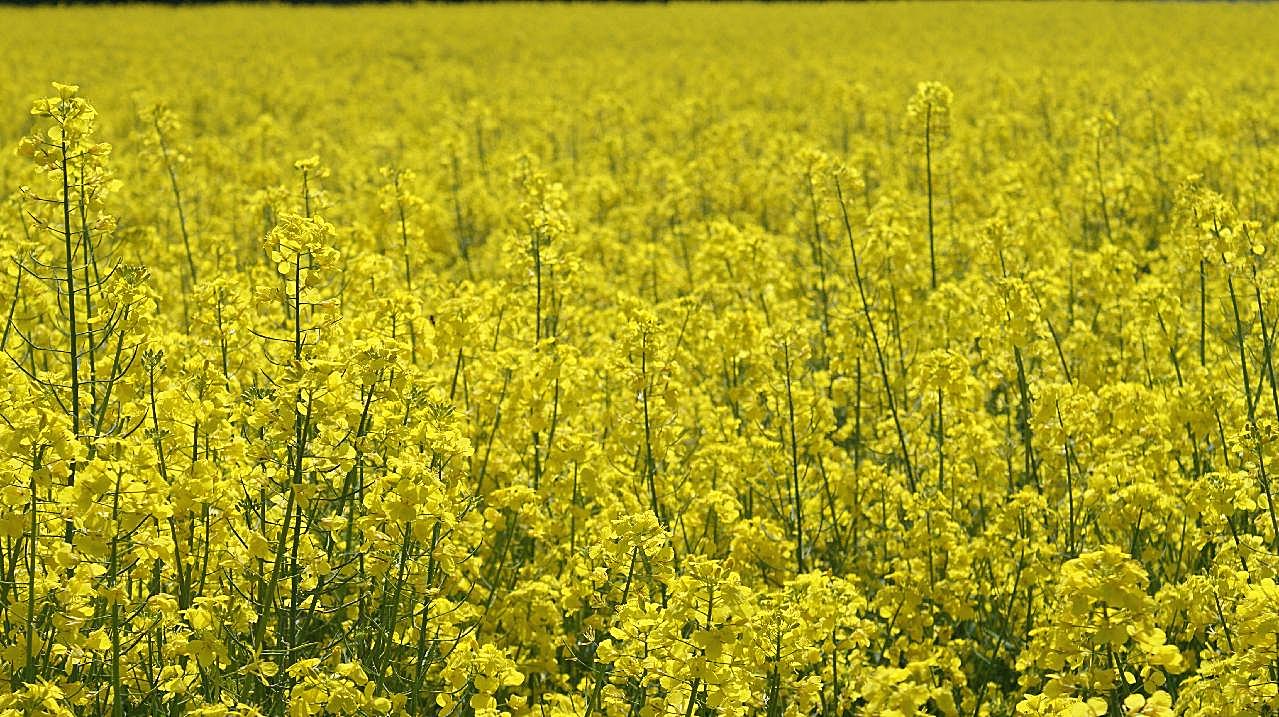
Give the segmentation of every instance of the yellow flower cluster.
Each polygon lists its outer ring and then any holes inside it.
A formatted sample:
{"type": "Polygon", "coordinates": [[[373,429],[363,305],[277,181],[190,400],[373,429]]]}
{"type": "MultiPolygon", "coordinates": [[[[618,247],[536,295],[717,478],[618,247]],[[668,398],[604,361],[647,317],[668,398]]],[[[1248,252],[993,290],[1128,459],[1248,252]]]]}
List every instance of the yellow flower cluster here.
{"type": "Polygon", "coordinates": [[[1268,715],[1279,710],[1279,265],[1279,11],[1269,6],[943,5],[931,6],[420,7],[302,8],[260,6],[36,8],[1,12],[0,166],[0,717],[412,715],[519,717],[1268,715]]]}

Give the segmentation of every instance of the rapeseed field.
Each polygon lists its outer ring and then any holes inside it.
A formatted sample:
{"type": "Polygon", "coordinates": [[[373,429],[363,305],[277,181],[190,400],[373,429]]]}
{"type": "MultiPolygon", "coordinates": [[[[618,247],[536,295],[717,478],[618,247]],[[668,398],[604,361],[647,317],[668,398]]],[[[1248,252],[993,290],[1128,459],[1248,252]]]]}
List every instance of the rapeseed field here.
{"type": "Polygon", "coordinates": [[[867,6],[139,6],[0,9],[0,716],[426,715],[563,717],[1272,715],[1279,709],[1279,263],[1279,8],[1262,5],[946,4],[867,6]]]}

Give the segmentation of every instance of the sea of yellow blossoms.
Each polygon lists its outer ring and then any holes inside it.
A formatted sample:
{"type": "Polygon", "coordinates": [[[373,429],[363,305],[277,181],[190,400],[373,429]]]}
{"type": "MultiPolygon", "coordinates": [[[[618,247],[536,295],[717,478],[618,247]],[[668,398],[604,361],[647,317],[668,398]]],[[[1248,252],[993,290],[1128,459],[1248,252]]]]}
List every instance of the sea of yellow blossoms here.
{"type": "Polygon", "coordinates": [[[735,715],[1269,715],[1279,710],[1279,356],[1279,8],[1263,6],[951,5],[930,6],[418,7],[121,7],[0,10],[0,341],[0,715],[424,715],[629,717],[735,715]]]}

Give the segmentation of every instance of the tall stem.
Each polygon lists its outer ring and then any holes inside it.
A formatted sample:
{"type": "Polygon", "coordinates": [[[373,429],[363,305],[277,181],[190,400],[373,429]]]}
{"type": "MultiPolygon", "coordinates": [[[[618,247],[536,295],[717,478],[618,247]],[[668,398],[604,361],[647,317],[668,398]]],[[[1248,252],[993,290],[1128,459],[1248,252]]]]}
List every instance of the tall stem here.
{"type": "Polygon", "coordinates": [[[931,119],[932,107],[930,102],[927,108],[925,116],[925,147],[927,194],[927,210],[930,268],[930,287],[935,290],[937,286],[937,270],[935,252],[934,227],[934,209],[931,143],[931,119]]]}

